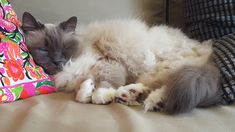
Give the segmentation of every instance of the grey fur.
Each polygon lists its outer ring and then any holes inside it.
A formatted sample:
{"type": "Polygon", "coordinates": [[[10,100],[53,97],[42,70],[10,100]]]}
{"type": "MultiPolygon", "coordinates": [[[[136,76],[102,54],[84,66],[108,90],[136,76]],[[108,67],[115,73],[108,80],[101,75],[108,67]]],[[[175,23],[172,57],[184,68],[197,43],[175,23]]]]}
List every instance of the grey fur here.
{"type": "Polygon", "coordinates": [[[126,84],[126,79],[127,75],[125,67],[121,64],[114,60],[109,60],[104,58],[100,60],[92,67],[91,72],[95,78],[94,79],[96,82],[96,87],[105,87],[104,85],[100,86],[100,83],[104,82],[104,81],[109,83],[112,87],[116,87],[122,86],[126,84]]]}
{"type": "Polygon", "coordinates": [[[207,64],[200,67],[187,66],[179,70],[175,73],[170,76],[169,79],[170,79],[167,83],[166,91],[165,92],[164,107],[164,111],[170,114],[175,114],[189,111],[193,109],[195,107],[205,107],[213,105],[218,104],[221,98],[220,93],[220,88],[219,81],[220,75],[219,70],[215,66],[211,64],[207,64]]]}
{"type": "Polygon", "coordinates": [[[57,25],[52,25],[42,24],[35,19],[30,13],[25,12],[23,16],[23,20],[22,21],[23,23],[22,28],[25,34],[26,40],[26,45],[27,45],[30,52],[34,58],[34,60],[38,65],[42,66],[47,73],[51,74],[55,74],[60,71],[62,70],[62,65],[63,65],[70,59],[78,54],[79,43],[74,34],[75,34],[75,30],[77,22],[77,18],[76,17],[72,17],[66,21],[62,22],[57,25]]]}

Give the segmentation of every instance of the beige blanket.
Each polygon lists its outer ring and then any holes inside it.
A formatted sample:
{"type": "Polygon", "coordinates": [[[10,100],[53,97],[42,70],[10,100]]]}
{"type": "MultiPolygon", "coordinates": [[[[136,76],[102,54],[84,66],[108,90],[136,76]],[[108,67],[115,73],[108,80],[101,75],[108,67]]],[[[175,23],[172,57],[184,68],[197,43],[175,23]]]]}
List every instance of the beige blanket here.
{"type": "Polygon", "coordinates": [[[62,93],[56,93],[48,95],[42,95],[8,104],[0,104],[0,132],[72,132],[185,132],[235,132],[235,105],[223,107],[218,107],[207,109],[197,109],[192,112],[175,116],[171,116],[161,113],[153,112],[143,113],[143,109],[140,107],[130,107],[118,104],[103,105],[81,104],[74,102],[72,94],[62,93]]]}

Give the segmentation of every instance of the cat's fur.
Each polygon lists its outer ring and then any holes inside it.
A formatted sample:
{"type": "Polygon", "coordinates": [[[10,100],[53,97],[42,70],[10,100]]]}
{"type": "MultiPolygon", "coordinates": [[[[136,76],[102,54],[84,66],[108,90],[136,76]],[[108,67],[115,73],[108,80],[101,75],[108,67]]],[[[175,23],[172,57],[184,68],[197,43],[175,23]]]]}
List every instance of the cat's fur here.
{"type": "Polygon", "coordinates": [[[178,29],[174,29],[167,26],[159,26],[149,27],[143,22],[139,20],[107,20],[109,21],[96,22],[82,28],[78,29],[77,36],[78,37],[80,53],[78,57],[71,61],[67,62],[62,71],[55,75],[56,86],[67,91],[76,91],[76,101],[84,103],[106,104],[114,101],[128,105],[138,105],[143,103],[146,111],[151,110],[162,110],[171,114],[185,112],[191,110],[195,107],[204,107],[217,104],[221,99],[220,94],[219,79],[220,75],[218,70],[211,60],[212,49],[210,41],[202,43],[195,40],[190,39],[178,29]]]}

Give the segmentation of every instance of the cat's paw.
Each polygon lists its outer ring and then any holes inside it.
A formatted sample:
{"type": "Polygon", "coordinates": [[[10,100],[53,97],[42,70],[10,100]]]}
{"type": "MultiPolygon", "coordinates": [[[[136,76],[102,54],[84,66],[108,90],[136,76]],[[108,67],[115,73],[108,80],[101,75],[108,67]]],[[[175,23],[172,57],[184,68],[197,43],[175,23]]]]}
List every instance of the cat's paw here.
{"type": "Polygon", "coordinates": [[[79,91],[78,89],[77,92],[75,100],[81,103],[87,103],[91,102],[91,100],[92,94],[95,88],[95,85],[93,80],[92,79],[88,79],[86,80],[82,83],[81,83],[79,91]]]}
{"type": "Polygon", "coordinates": [[[144,102],[144,104],[145,112],[150,111],[161,111],[163,109],[164,105],[163,100],[164,98],[163,94],[163,90],[161,89],[156,89],[155,91],[151,92],[144,102]]]}
{"type": "Polygon", "coordinates": [[[144,86],[143,84],[139,83],[137,84],[132,84],[120,87],[118,89],[115,96],[115,102],[120,103],[126,105],[140,105],[147,96],[149,93],[149,88],[144,86]]]}
{"type": "Polygon", "coordinates": [[[71,87],[72,85],[73,84],[69,82],[73,82],[70,80],[73,80],[73,75],[72,75],[69,73],[63,71],[58,73],[54,76],[55,82],[55,87],[59,89],[57,90],[64,90],[71,91],[75,88],[71,87]]]}
{"type": "Polygon", "coordinates": [[[100,88],[96,89],[92,95],[92,103],[95,104],[106,104],[111,103],[114,99],[116,90],[112,88],[100,88]]]}

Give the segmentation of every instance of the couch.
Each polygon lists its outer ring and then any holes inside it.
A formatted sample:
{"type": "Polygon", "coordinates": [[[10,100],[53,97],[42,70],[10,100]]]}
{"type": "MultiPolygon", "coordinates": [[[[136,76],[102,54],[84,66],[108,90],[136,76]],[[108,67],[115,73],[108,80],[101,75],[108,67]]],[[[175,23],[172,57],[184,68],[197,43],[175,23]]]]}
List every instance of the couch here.
{"type": "MultiPolygon", "coordinates": [[[[74,93],[67,93],[59,92],[54,94],[41,95],[18,101],[12,103],[0,104],[0,131],[3,132],[84,132],[157,132],[155,131],[164,132],[216,132],[235,132],[235,105],[213,107],[204,109],[195,109],[190,112],[173,116],[158,112],[150,112],[144,113],[143,108],[140,106],[130,107],[115,103],[106,105],[81,104],[74,101],[74,93]]],[[[157,23],[164,23],[165,18],[164,11],[164,1],[148,0],[79,0],[71,0],[67,1],[61,0],[13,0],[12,3],[18,15],[21,16],[24,11],[29,11],[43,22],[54,22],[66,19],[73,15],[79,16],[79,23],[84,24],[88,23],[91,21],[113,18],[140,17],[144,18],[150,25],[157,23]]],[[[182,5],[176,0],[172,4],[171,13],[178,13],[178,15],[171,15],[169,23],[170,24],[177,27],[182,27],[182,19],[179,19],[182,14],[178,5],[182,5]]]]}

